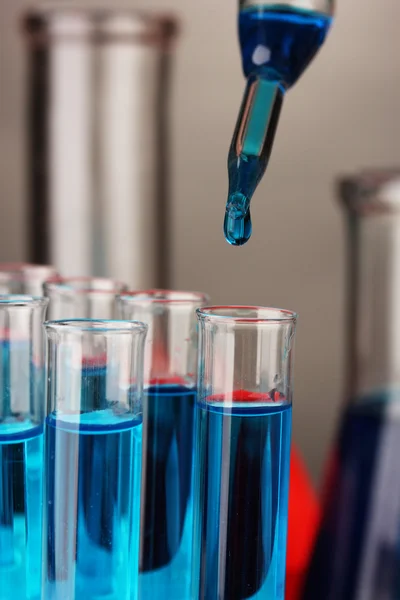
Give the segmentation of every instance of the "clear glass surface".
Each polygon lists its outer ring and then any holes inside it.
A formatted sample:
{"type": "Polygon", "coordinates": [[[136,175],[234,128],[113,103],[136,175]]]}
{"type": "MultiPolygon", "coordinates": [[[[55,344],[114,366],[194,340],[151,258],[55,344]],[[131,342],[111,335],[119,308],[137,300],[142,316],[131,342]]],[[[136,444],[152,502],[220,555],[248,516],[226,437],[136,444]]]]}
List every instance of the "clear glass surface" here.
{"type": "Polygon", "coordinates": [[[43,296],[43,285],[46,280],[50,278],[58,275],[57,271],[55,267],[43,265],[37,265],[25,263],[0,263],[0,294],[25,294],[33,296],[43,296]]]}
{"type": "Polygon", "coordinates": [[[120,294],[128,289],[127,285],[123,283],[112,279],[91,277],[72,277],[68,278],[54,277],[46,282],[44,286],[44,293],[50,299],[49,312],[49,318],[54,320],[63,319],[89,318],[94,319],[113,319],[116,315],[116,296],[120,294]]]}

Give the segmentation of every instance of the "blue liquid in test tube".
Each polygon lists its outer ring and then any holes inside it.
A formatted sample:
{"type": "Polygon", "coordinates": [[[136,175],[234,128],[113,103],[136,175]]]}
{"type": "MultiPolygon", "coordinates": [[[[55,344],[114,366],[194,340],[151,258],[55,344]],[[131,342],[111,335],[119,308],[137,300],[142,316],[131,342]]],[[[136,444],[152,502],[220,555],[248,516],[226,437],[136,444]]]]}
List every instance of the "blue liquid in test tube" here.
{"type": "Polygon", "coordinates": [[[173,591],[175,600],[188,600],[190,592],[193,505],[192,488],[194,406],[196,394],[194,389],[178,385],[160,385],[151,387],[146,391],[144,414],[146,426],[146,454],[144,458],[144,475],[143,484],[145,488],[143,518],[143,533],[141,559],[141,586],[143,598],[155,597],[164,590],[173,591]]]}
{"type": "Polygon", "coordinates": [[[258,600],[284,600],[284,570],[282,566],[286,560],[287,509],[291,430],[291,406],[286,404],[271,407],[238,405],[229,408],[213,403],[206,402],[198,404],[198,443],[202,450],[200,461],[196,466],[203,481],[199,502],[201,507],[202,537],[200,548],[207,548],[198,585],[201,591],[199,598],[206,600],[240,600],[254,597],[258,600]],[[223,569],[219,560],[225,561],[223,569]]]}
{"type": "MultiPolygon", "coordinates": [[[[45,553],[44,600],[131,600],[137,598],[138,586],[142,443],[142,398],[137,385],[128,385],[128,380],[137,381],[141,374],[135,373],[126,378],[131,365],[129,336],[143,337],[144,327],[135,332],[136,323],[109,321],[76,320],[67,322],[72,324],[70,341],[59,322],[49,322],[47,330],[54,357],[49,369],[49,382],[51,410],[46,418],[45,435],[45,461],[46,469],[44,529],[46,533],[45,553]],[[85,335],[87,347],[90,343],[94,352],[100,347],[103,351],[79,367],[70,366],[74,353],[80,358],[81,348],[85,349],[85,335]],[[70,358],[62,361],[62,344],[71,346],[70,358]],[[79,327],[83,330],[82,348],[79,327]],[[60,370],[64,369],[64,375],[57,375],[60,370]],[[115,330],[122,323],[120,332],[115,330]]],[[[143,360],[136,358],[134,363],[138,369],[143,360]]]]}
{"type": "Polygon", "coordinates": [[[121,295],[117,302],[120,316],[145,322],[150,327],[145,346],[145,383],[143,417],[143,461],[139,596],[139,600],[152,600],[158,598],[178,600],[192,600],[191,587],[193,509],[193,470],[194,418],[196,397],[197,335],[196,309],[207,302],[207,296],[198,293],[161,290],[147,290],[121,295]]]}
{"type": "Polygon", "coordinates": [[[7,329],[1,329],[0,352],[0,600],[39,600],[41,589],[41,559],[43,459],[44,372],[41,339],[41,327],[47,300],[25,296],[0,296],[0,321],[8,324],[7,329]]]}

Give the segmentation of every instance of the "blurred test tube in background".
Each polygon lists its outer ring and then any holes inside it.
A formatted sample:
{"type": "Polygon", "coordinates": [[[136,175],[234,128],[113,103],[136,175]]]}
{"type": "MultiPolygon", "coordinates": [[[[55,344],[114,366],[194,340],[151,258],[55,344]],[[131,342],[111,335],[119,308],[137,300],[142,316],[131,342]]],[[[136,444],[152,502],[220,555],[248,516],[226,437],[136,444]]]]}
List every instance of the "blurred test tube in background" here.
{"type": "Polygon", "coordinates": [[[173,44],[178,29],[174,18],[128,9],[76,7],[54,3],[41,8],[31,9],[22,20],[28,54],[28,170],[29,174],[28,229],[30,236],[30,261],[56,263],[64,276],[92,275],[122,279],[135,289],[168,285],[169,273],[169,156],[168,121],[170,69],[173,44]]]}

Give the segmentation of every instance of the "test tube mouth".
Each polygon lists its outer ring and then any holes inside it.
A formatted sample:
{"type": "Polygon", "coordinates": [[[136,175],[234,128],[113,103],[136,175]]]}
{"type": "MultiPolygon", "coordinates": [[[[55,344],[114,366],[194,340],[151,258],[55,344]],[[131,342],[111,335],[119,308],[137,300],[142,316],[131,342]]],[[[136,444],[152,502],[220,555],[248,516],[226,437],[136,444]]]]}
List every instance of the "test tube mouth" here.
{"type": "Polygon", "coordinates": [[[188,304],[197,306],[206,304],[209,300],[209,296],[207,294],[200,292],[176,291],[172,290],[156,289],[149,289],[151,290],[133,291],[125,292],[119,295],[120,300],[124,302],[157,304],[181,305],[188,304]]]}
{"type": "Polygon", "coordinates": [[[45,45],[59,39],[71,41],[82,40],[97,43],[109,43],[118,42],[135,43],[154,46],[168,47],[177,36],[179,31],[179,21],[174,15],[142,10],[128,7],[111,7],[105,4],[92,7],[83,5],[59,4],[43,3],[27,11],[22,19],[22,27],[30,42],[39,45],[45,45]]]}
{"type": "Polygon", "coordinates": [[[400,212],[400,167],[388,167],[390,168],[370,169],[364,169],[353,175],[349,175],[339,178],[337,182],[337,193],[343,205],[351,212],[363,215],[387,213],[396,213],[400,212]]]}
{"type": "Polygon", "coordinates": [[[296,313],[290,310],[268,307],[245,305],[221,305],[217,306],[210,306],[196,309],[199,320],[211,322],[214,321],[229,324],[257,324],[264,325],[292,323],[295,324],[298,318],[296,313]]]}
{"type": "Polygon", "coordinates": [[[45,329],[51,333],[74,333],[113,334],[146,333],[148,328],[146,324],[140,321],[97,319],[65,319],[61,320],[46,321],[44,324],[45,329]]]}
{"type": "Polygon", "coordinates": [[[43,288],[45,293],[54,292],[67,296],[79,294],[88,295],[117,295],[123,293],[128,289],[127,285],[119,281],[107,278],[85,277],[71,277],[65,278],[57,276],[47,279],[44,283],[43,288]]]}
{"type": "Polygon", "coordinates": [[[0,295],[0,306],[4,306],[27,307],[37,307],[41,306],[44,307],[48,305],[49,299],[45,297],[37,296],[32,296],[20,294],[13,294],[9,295],[0,295]]]}
{"type": "Polygon", "coordinates": [[[58,276],[56,268],[50,265],[42,265],[20,262],[10,262],[8,263],[0,263],[0,275],[6,275],[14,279],[47,279],[58,276]]]}

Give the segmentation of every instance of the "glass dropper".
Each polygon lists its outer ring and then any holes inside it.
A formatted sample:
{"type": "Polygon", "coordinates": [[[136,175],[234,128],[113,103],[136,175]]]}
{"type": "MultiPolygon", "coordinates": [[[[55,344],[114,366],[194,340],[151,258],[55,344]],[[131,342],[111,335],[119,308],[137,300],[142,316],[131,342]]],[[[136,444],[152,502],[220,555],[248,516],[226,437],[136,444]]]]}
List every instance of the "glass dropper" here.
{"type": "Polygon", "coordinates": [[[229,189],[224,222],[224,233],[227,241],[233,245],[242,245],[250,239],[252,228],[250,210],[250,203],[255,190],[263,176],[268,164],[285,93],[299,78],[313,59],[324,42],[332,21],[334,6],[334,0],[288,0],[277,3],[252,0],[239,0],[239,33],[243,70],[247,81],[244,95],[228,156],[229,189]]]}

